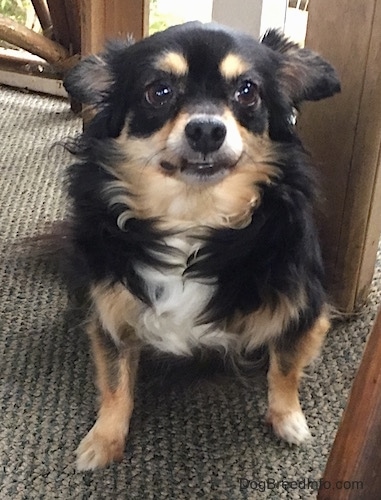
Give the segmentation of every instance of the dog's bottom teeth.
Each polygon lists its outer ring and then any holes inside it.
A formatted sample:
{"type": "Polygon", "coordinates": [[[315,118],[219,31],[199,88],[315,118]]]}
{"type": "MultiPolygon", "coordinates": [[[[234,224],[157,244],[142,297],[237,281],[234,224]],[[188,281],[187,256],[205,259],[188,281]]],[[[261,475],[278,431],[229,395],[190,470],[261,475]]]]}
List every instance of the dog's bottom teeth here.
{"type": "Polygon", "coordinates": [[[311,439],[311,434],[304,416],[301,411],[295,411],[280,415],[273,415],[269,414],[267,418],[268,423],[271,424],[276,435],[287,442],[291,444],[299,445],[308,440],[311,439]]]}
{"type": "Polygon", "coordinates": [[[89,432],[81,442],[76,452],[77,459],[76,462],[77,471],[83,471],[92,470],[104,467],[113,462],[120,462],[123,458],[125,442],[125,437],[107,435],[100,432],[95,425],[89,432]]]}

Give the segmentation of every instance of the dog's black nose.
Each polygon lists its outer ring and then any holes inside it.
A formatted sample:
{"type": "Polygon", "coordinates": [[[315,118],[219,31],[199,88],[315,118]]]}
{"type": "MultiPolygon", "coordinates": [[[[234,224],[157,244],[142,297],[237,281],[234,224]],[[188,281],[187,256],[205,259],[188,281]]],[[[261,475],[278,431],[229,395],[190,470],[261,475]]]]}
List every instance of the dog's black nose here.
{"type": "Polygon", "coordinates": [[[189,143],[193,150],[205,154],[213,152],[219,149],[223,143],[227,133],[226,128],[223,122],[217,119],[204,119],[196,118],[189,121],[185,128],[185,134],[189,143]]]}

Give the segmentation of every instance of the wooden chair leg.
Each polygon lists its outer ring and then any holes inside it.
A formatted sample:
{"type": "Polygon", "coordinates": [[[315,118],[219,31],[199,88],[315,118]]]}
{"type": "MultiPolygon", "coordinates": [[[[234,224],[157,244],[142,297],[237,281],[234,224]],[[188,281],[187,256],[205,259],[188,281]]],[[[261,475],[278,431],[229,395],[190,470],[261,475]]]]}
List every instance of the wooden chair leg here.
{"type": "Polygon", "coordinates": [[[31,0],[37,16],[44,34],[47,32],[45,31],[51,30],[52,26],[52,22],[51,18],[46,2],[43,0],[31,0]]]}
{"type": "Polygon", "coordinates": [[[367,343],[361,363],[353,384],[349,400],[342,419],[326,468],[318,496],[318,500],[379,500],[381,496],[381,364],[381,307],[367,343]]]}
{"type": "Polygon", "coordinates": [[[64,67],[69,55],[66,49],[59,44],[39,34],[17,22],[5,16],[0,15],[0,39],[4,40],[42,58],[57,68],[61,68],[64,67]]]}

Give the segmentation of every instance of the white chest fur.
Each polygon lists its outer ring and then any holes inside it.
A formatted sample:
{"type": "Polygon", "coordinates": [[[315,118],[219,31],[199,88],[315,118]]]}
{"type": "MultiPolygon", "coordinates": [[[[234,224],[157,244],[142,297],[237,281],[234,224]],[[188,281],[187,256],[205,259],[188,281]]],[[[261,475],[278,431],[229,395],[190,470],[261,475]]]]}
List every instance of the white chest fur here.
{"type": "Polygon", "coordinates": [[[211,326],[210,324],[199,325],[198,320],[208,304],[215,290],[215,285],[211,283],[205,283],[183,275],[189,255],[193,254],[199,245],[189,242],[182,238],[171,238],[168,242],[169,246],[178,250],[173,256],[169,252],[167,260],[175,266],[171,268],[156,269],[151,267],[140,267],[138,271],[145,283],[153,307],[142,306],[136,328],[137,335],[144,341],[160,350],[180,355],[189,355],[196,346],[220,347],[227,350],[235,336],[211,326]]]}
{"type": "Polygon", "coordinates": [[[306,299],[302,291],[297,301],[290,302],[286,297],[279,296],[279,303],[276,309],[265,305],[247,315],[238,315],[229,323],[231,330],[226,330],[211,324],[199,324],[200,315],[207,309],[210,300],[215,292],[216,286],[213,282],[204,282],[184,275],[189,256],[195,253],[200,247],[200,243],[183,235],[182,237],[175,237],[167,240],[168,253],[160,254],[161,262],[165,261],[172,266],[158,268],[143,266],[136,267],[136,271],[144,281],[151,305],[147,306],[135,297],[121,284],[110,285],[106,282],[93,287],[91,294],[103,328],[110,334],[117,345],[120,341],[120,334],[127,325],[133,328],[136,334],[143,342],[163,351],[181,355],[190,355],[195,347],[206,347],[217,348],[225,351],[230,350],[255,349],[282,333],[292,319],[297,319],[300,311],[305,307],[306,299]]]}

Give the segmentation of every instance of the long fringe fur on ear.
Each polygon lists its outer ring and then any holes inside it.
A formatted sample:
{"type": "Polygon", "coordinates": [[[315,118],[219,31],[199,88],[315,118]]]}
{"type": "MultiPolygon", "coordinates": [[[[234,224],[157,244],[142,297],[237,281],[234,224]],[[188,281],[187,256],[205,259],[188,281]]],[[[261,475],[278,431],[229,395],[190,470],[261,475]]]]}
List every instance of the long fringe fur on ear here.
{"type": "Polygon", "coordinates": [[[278,52],[282,53],[286,53],[290,51],[300,49],[300,46],[295,42],[294,42],[284,35],[281,30],[277,29],[268,29],[261,38],[260,41],[261,43],[278,52]]]}
{"type": "Polygon", "coordinates": [[[281,87],[294,106],[305,100],[315,101],[332,96],[341,90],[339,78],[334,68],[318,54],[306,48],[302,48],[296,43],[287,38],[280,30],[269,29],[261,39],[261,43],[281,55],[280,66],[278,77],[281,87]]]}
{"type": "Polygon", "coordinates": [[[66,74],[63,84],[68,94],[76,100],[84,104],[99,105],[103,100],[114,79],[110,62],[114,54],[127,49],[136,42],[131,36],[124,40],[118,40],[106,43],[105,51],[97,55],[91,55],[83,59],[73,68],[66,74]]]}

